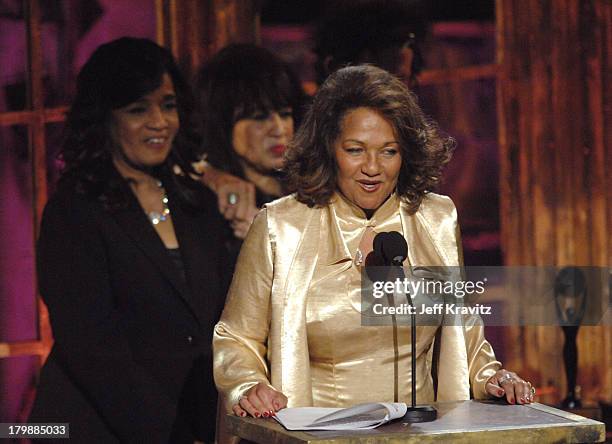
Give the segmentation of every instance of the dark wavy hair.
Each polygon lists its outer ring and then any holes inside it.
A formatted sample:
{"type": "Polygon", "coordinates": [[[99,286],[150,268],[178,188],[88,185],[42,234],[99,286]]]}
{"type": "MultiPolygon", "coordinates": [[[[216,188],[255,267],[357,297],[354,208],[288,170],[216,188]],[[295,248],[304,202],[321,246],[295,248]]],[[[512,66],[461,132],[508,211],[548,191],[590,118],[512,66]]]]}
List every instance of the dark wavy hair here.
{"type": "Polygon", "coordinates": [[[337,167],[334,145],[341,132],[344,116],[351,110],[364,107],[377,111],[389,121],[394,129],[400,145],[402,164],[396,190],[398,196],[408,204],[411,212],[416,212],[426,193],[433,190],[440,181],[443,168],[450,160],[455,140],[440,134],[437,125],[426,117],[418,105],[416,98],[400,80],[386,71],[370,65],[361,65],[340,69],[330,76],[320,88],[305,116],[304,120],[287,152],[286,173],[288,191],[295,192],[298,200],[310,206],[322,206],[328,204],[332,195],[337,188],[337,167]]]}
{"type": "Polygon", "coordinates": [[[111,134],[111,123],[112,111],[134,102],[160,87],[164,74],[169,74],[175,89],[180,126],[169,155],[164,164],[149,171],[154,176],[168,178],[176,183],[180,196],[184,202],[195,203],[192,191],[196,182],[187,174],[180,177],[172,173],[176,164],[184,173],[194,173],[191,165],[196,159],[199,140],[193,130],[193,100],[191,91],[179,70],[170,52],[150,40],[124,37],[99,46],[84,65],[77,77],[76,95],[67,116],[63,144],[59,156],[64,165],[58,186],[70,188],[93,199],[101,200],[109,209],[121,207],[126,203],[120,180],[113,171],[112,155],[115,149],[111,134]]]}
{"type": "Polygon", "coordinates": [[[241,165],[232,145],[232,132],[234,125],[238,120],[251,116],[260,111],[277,111],[287,107],[292,108],[295,127],[299,123],[305,101],[305,95],[297,78],[290,68],[288,64],[267,49],[249,44],[235,44],[226,47],[220,51],[206,64],[201,69],[196,79],[198,102],[202,128],[203,150],[213,165],[239,177],[244,177],[241,165]]]}

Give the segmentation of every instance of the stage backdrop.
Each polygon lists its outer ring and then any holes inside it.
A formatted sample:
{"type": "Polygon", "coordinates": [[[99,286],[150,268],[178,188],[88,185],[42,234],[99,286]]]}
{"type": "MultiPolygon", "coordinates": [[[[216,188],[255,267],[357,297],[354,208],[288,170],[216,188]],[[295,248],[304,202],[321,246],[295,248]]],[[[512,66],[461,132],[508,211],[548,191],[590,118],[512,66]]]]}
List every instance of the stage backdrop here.
{"type": "MultiPolygon", "coordinates": [[[[610,82],[612,74],[612,3],[604,0],[498,0],[498,52],[501,71],[498,86],[501,173],[502,245],[506,265],[577,265],[612,266],[612,181],[609,170],[612,165],[612,130],[610,94],[610,82]]],[[[523,376],[551,389],[551,402],[565,395],[565,376],[562,355],[563,337],[558,327],[526,327],[511,329],[507,336],[508,366],[520,369],[523,376]]],[[[578,338],[579,356],[578,384],[582,387],[582,397],[590,403],[602,399],[612,402],[612,328],[608,327],[581,327],[578,338]]]]}

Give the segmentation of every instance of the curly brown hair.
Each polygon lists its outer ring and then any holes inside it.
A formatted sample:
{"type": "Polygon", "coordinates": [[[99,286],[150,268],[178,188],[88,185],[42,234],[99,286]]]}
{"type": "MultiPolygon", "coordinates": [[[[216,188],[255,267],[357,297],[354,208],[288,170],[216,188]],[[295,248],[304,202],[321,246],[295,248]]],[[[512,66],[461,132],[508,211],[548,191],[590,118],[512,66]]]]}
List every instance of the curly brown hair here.
{"type": "Polygon", "coordinates": [[[302,124],[288,150],[286,166],[288,190],[296,193],[297,200],[310,206],[323,206],[328,204],[332,195],[337,188],[337,168],[334,145],[341,132],[344,117],[348,111],[361,107],[370,108],[378,112],[391,123],[399,140],[402,159],[402,164],[396,190],[399,197],[408,204],[411,214],[417,211],[426,193],[432,191],[440,182],[443,168],[451,158],[455,143],[453,139],[441,134],[436,123],[426,117],[418,105],[415,95],[397,78],[385,70],[369,65],[345,67],[337,71],[326,80],[317,93],[311,106],[307,111],[302,124]]]}

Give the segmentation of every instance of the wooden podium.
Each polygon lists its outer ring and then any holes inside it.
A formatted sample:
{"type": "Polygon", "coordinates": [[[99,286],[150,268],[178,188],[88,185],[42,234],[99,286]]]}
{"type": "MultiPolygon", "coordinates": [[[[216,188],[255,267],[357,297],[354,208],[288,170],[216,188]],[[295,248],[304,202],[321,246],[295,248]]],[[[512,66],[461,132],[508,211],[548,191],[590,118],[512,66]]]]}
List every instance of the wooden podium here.
{"type": "Polygon", "coordinates": [[[438,419],[430,423],[406,424],[398,420],[373,430],[332,432],[328,431],[298,432],[288,431],[273,419],[242,418],[228,415],[226,423],[231,434],[259,444],[304,444],[308,443],[325,444],[363,444],[445,443],[550,443],[554,442],[573,443],[586,443],[603,442],[605,438],[605,427],[603,423],[589,419],[537,403],[526,406],[502,404],[496,401],[463,401],[434,404],[438,411],[438,419]]]}

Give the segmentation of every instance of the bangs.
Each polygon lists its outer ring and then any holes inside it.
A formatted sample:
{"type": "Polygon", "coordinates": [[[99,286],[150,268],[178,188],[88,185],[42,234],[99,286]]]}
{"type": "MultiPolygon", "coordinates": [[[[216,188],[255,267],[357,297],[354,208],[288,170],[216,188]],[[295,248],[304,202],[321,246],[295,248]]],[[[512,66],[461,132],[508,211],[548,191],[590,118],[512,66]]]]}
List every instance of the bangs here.
{"type": "Polygon", "coordinates": [[[241,119],[250,117],[259,112],[277,111],[287,108],[295,108],[296,104],[290,80],[285,73],[278,73],[278,76],[263,76],[259,78],[245,79],[239,81],[235,88],[232,89],[233,103],[233,118],[234,122],[241,119]]]}
{"type": "Polygon", "coordinates": [[[285,62],[266,49],[248,44],[235,44],[222,49],[201,70],[198,77],[198,88],[200,92],[200,111],[206,125],[215,125],[226,134],[218,139],[230,140],[231,129],[236,121],[259,114],[291,108],[293,113],[300,112],[304,97],[299,82],[285,62]]]}
{"type": "MultiPolygon", "coordinates": [[[[97,49],[78,75],[77,82],[77,95],[88,97],[110,109],[115,109],[123,107],[137,100],[160,87],[164,73],[173,73],[174,62],[170,53],[165,49],[146,39],[140,39],[122,38],[101,46],[97,49]]],[[[175,75],[170,75],[173,79],[173,84],[175,75]]]]}
{"type": "Polygon", "coordinates": [[[160,64],[156,66],[142,67],[146,69],[130,71],[124,71],[131,73],[128,75],[124,75],[117,79],[114,88],[109,88],[109,99],[112,109],[121,108],[139,100],[146,95],[158,89],[161,85],[164,74],[169,74],[163,65],[160,64]]]}

